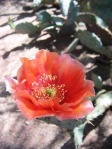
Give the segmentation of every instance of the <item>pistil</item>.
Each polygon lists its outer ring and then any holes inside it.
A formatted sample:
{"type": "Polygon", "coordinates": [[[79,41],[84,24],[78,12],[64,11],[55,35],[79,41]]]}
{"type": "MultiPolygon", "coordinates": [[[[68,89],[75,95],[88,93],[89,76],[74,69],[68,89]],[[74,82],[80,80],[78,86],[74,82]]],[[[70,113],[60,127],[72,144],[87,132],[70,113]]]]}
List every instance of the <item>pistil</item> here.
{"type": "Polygon", "coordinates": [[[54,97],[57,97],[59,99],[59,103],[65,99],[65,95],[67,91],[66,89],[65,91],[65,84],[57,84],[57,79],[59,78],[55,75],[47,75],[43,74],[39,79],[38,82],[33,82],[32,85],[31,95],[34,96],[37,100],[41,99],[46,100],[53,100],[54,97]]]}

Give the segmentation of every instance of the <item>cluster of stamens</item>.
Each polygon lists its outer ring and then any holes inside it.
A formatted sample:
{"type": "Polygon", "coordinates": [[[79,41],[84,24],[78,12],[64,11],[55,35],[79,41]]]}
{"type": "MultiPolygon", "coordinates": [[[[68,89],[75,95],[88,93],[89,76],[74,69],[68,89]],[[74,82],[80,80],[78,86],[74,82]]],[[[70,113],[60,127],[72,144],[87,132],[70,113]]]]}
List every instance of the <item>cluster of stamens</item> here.
{"type": "Polygon", "coordinates": [[[32,85],[31,93],[33,97],[34,96],[37,100],[40,99],[46,100],[51,99],[51,100],[56,97],[60,98],[59,99],[59,102],[63,101],[65,98],[65,92],[66,94],[67,90],[65,90],[65,84],[58,84],[57,81],[57,76],[55,75],[50,75],[42,74],[44,75],[40,76],[37,82],[33,82],[32,85]]]}

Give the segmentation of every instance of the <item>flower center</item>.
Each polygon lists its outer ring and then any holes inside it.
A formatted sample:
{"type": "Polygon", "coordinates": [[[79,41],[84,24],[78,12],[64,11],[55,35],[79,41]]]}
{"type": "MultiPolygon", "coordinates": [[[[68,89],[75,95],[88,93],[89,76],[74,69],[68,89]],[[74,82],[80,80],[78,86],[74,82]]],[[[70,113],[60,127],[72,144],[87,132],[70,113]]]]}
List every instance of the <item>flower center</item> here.
{"type": "Polygon", "coordinates": [[[47,88],[46,90],[46,94],[50,97],[56,97],[57,92],[56,88],[52,87],[54,88],[47,88]]]}
{"type": "Polygon", "coordinates": [[[66,89],[65,91],[65,84],[59,84],[58,81],[58,77],[55,75],[47,75],[43,74],[43,75],[39,77],[38,82],[33,82],[32,85],[31,91],[31,95],[35,97],[37,100],[40,99],[46,100],[51,99],[51,100],[56,97],[59,99],[59,103],[60,102],[65,99],[65,95],[67,91],[66,89]]]}

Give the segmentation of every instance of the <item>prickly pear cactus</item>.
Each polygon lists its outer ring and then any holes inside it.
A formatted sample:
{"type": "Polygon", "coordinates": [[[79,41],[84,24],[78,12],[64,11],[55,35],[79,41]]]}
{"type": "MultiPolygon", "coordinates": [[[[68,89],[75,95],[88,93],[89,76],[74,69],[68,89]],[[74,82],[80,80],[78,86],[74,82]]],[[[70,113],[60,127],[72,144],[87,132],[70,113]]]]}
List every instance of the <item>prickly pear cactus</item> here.
{"type": "Polygon", "coordinates": [[[99,16],[100,17],[106,22],[109,24],[111,23],[112,13],[112,1],[110,0],[85,0],[83,1],[79,0],[80,7],[80,11],[85,12],[83,11],[88,12],[92,12],[99,16]]]}
{"type": "Polygon", "coordinates": [[[73,129],[79,125],[85,122],[86,121],[85,117],[84,119],[75,120],[69,119],[70,120],[59,121],[57,118],[53,117],[47,117],[39,119],[42,120],[50,124],[54,124],[62,128],[65,128],[71,130],[73,129]]]}

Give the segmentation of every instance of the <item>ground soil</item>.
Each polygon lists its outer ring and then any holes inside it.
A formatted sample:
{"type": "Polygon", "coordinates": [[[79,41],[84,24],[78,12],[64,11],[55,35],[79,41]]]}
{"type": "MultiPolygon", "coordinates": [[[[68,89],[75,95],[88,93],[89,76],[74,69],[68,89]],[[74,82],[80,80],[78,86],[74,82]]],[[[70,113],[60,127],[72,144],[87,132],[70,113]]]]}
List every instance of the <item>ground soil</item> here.
{"type": "MultiPolygon", "coordinates": [[[[69,38],[62,37],[56,41],[47,34],[40,36],[29,37],[27,34],[20,34],[16,33],[9,27],[8,23],[8,19],[12,18],[16,23],[28,21],[33,21],[36,17],[30,9],[24,9],[30,7],[25,7],[26,5],[28,6],[32,5],[30,0],[26,2],[23,0],[18,1],[16,0],[1,0],[0,3],[0,79],[0,134],[0,149],[74,149],[73,142],[69,133],[67,130],[59,128],[58,126],[51,124],[47,124],[47,123],[37,119],[36,120],[28,121],[26,120],[16,106],[10,95],[6,90],[4,80],[4,75],[9,75],[15,78],[17,70],[21,64],[20,61],[20,57],[28,57],[33,58],[38,50],[42,48],[47,49],[45,48],[52,50],[55,46],[54,50],[56,49],[61,50],[65,50],[66,48],[73,39],[69,38]]],[[[88,124],[85,130],[85,134],[83,144],[81,149],[112,149],[112,112],[111,107],[100,117],[93,122],[94,126],[88,124]]],[[[69,54],[72,56],[76,55],[80,61],[84,64],[87,72],[87,76],[90,78],[92,70],[97,73],[100,66],[100,72],[99,72],[102,76],[104,80],[109,80],[108,73],[108,63],[102,63],[102,58],[98,60],[99,54],[94,53],[87,50],[86,51],[79,46],[78,46],[76,50],[69,54]],[[107,70],[105,75],[103,74],[104,70],[107,70]]],[[[108,86],[108,89],[111,90],[111,86],[108,86]]],[[[106,89],[108,82],[105,87],[106,89]]]]}

